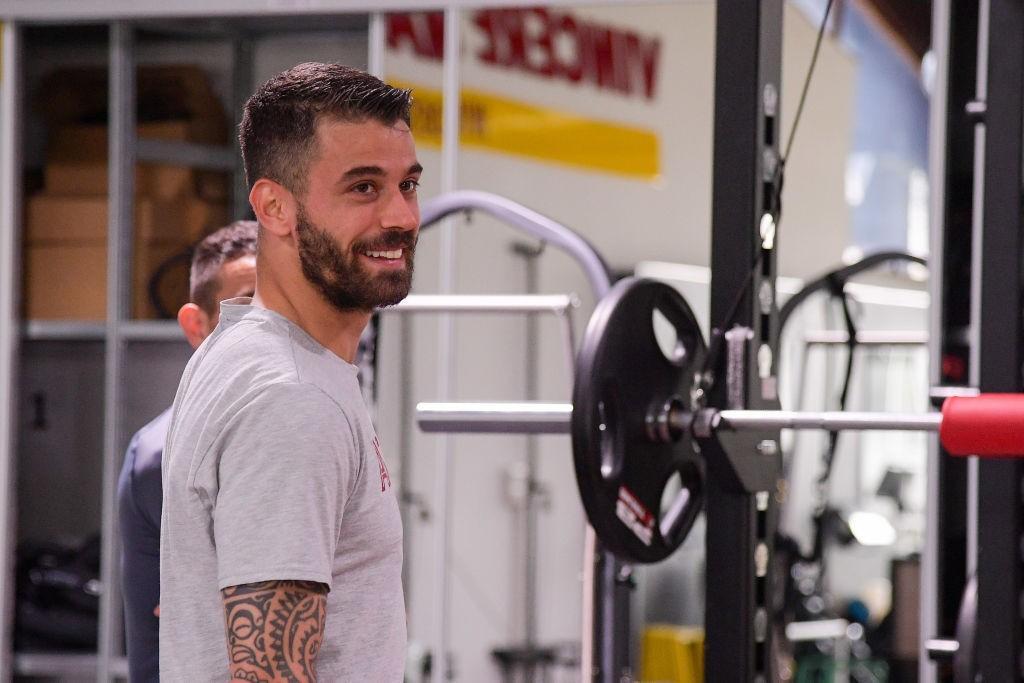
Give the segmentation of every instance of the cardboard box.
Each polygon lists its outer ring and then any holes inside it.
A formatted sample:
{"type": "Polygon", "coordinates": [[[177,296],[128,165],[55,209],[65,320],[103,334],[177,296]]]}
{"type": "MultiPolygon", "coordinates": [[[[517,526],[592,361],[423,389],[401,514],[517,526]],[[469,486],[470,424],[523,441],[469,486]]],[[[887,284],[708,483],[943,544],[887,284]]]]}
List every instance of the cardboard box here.
{"type": "MultiPolygon", "coordinates": [[[[51,129],[48,140],[46,158],[47,162],[106,163],[108,155],[108,129],[106,125],[83,124],[66,124],[51,129]]],[[[201,119],[186,120],[180,119],[137,124],[136,134],[138,138],[144,139],[211,144],[219,144],[210,140],[212,136],[210,129],[211,123],[201,119]]]]}
{"type": "MultiPolygon", "coordinates": [[[[24,282],[24,316],[29,319],[106,320],[107,246],[101,242],[78,243],[51,243],[31,244],[26,247],[24,282]]],[[[131,314],[133,318],[150,319],[159,317],[149,295],[149,282],[161,264],[188,247],[180,244],[155,244],[137,249],[133,259],[131,291],[131,314]]],[[[174,312],[188,300],[188,267],[180,260],[177,266],[169,270],[160,287],[162,301],[168,312],[174,312]]]]}
{"type": "MultiPolygon", "coordinates": [[[[108,170],[106,162],[51,161],[44,167],[44,185],[47,193],[57,195],[108,195],[108,170]]],[[[196,193],[197,183],[196,174],[191,168],[173,165],[140,163],[136,165],[135,182],[135,195],[165,201],[187,197],[196,193]]]]}
{"type": "MultiPolygon", "coordinates": [[[[179,119],[196,122],[202,135],[193,141],[211,144],[226,144],[228,140],[228,120],[222,103],[213,89],[203,69],[194,65],[140,66],[135,74],[139,121],[156,121],[179,119]]],[[[105,67],[72,67],[57,69],[45,75],[34,104],[34,108],[49,127],[88,122],[100,122],[108,120],[108,73],[105,67]]]]}
{"type": "MultiPolygon", "coordinates": [[[[106,183],[108,176],[105,162],[67,162],[55,161],[47,164],[42,172],[47,195],[106,195],[106,183]]],[[[168,164],[135,164],[135,196],[167,202],[195,195],[197,183],[195,171],[185,166],[172,166],[168,164]]]]}
{"type": "MultiPolygon", "coordinates": [[[[106,242],[109,199],[103,195],[79,196],[42,193],[29,198],[26,211],[27,225],[25,237],[27,243],[53,242],[106,242]]],[[[212,204],[193,197],[188,197],[166,202],[145,198],[135,198],[134,232],[135,242],[143,244],[169,242],[177,244],[189,244],[210,231],[226,223],[227,209],[221,204],[212,204]]]]}

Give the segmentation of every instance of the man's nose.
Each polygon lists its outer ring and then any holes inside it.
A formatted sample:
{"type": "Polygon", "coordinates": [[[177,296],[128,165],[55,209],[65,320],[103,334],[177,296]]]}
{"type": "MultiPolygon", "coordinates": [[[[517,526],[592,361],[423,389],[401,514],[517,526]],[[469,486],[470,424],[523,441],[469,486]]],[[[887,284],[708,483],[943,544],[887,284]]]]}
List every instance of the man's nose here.
{"type": "Polygon", "coordinates": [[[399,192],[395,192],[388,201],[381,217],[381,227],[385,229],[392,229],[410,231],[418,228],[420,221],[418,202],[415,197],[408,197],[399,192]]]}

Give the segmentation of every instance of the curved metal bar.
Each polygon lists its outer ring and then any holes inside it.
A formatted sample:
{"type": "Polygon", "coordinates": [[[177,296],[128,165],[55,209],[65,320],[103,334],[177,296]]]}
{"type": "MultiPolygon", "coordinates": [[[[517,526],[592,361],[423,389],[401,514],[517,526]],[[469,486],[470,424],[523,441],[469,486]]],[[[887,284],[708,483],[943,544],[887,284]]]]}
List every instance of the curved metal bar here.
{"type": "Polygon", "coordinates": [[[421,230],[454,213],[475,210],[481,211],[496,218],[513,227],[566,252],[580,264],[597,299],[601,298],[609,291],[611,283],[610,270],[601,256],[585,238],[569,228],[510,199],[486,192],[471,190],[460,190],[441,195],[424,203],[421,208],[421,230]]]}
{"type": "Polygon", "coordinates": [[[786,301],[779,313],[779,331],[783,330],[788,319],[796,308],[807,298],[815,292],[828,288],[832,282],[837,282],[844,285],[849,279],[862,272],[873,268],[883,263],[903,261],[916,263],[927,266],[927,262],[924,258],[900,251],[886,251],[869,255],[854,264],[830,271],[822,276],[808,283],[798,292],[786,301]]]}

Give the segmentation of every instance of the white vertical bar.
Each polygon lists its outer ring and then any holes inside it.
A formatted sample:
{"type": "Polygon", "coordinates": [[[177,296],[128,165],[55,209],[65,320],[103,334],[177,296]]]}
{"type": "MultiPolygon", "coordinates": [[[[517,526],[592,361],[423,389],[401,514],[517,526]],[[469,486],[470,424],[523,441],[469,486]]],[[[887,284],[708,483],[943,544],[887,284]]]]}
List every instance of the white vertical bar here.
{"type": "MultiPolygon", "coordinates": [[[[986,130],[984,124],[975,124],[973,205],[972,210],[972,249],[969,342],[969,386],[980,387],[980,376],[981,294],[984,205],[985,199],[984,190],[986,130]]],[[[978,542],[978,501],[979,465],[978,457],[968,458],[967,505],[966,534],[967,577],[974,575],[977,568],[978,542]]],[[[988,43],[990,12],[990,0],[982,0],[979,4],[976,86],[976,99],[984,103],[987,98],[988,43]]]]}
{"type": "Polygon", "coordinates": [[[16,418],[15,399],[17,385],[20,275],[20,263],[21,195],[20,171],[21,167],[20,125],[22,92],[20,27],[10,21],[2,26],[2,72],[0,76],[0,554],[0,676],[0,681],[12,680],[12,630],[15,599],[14,566],[17,521],[16,464],[16,418]]]}
{"type": "Polygon", "coordinates": [[[102,683],[113,680],[111,659],[119,653],[122,615],[117,560],[119,550],[116,508],[116,487],[123,446],[123,369],[126,360],[122,324],[130,315],[131,262],[133,243],[134,174],[135,160],[135,71],[133,26],[120,20],[111,24],[109,54],[108,217],[106,346],[102,512],[101,578],[104,588],[100,603],[100,617],[98,681],[102,683]]]}
{"type": "MultiPolygon", "coordinates": [[[[929,293],[931,304],[929,327],[930,384],[937,387],[942,379],[941,363],[943,319],[943,272],[945,223],[946,119],[948,108],[949,35],[951,10],[950,0],[935,0],[933,7],[931,49],[934,61],[934,75],[930,95],[929,145],[930,205],[929,293]]],[[[923,683],[936,683],[937,669],[924,646],[927,640],[940,636],[937,610],[939,558],[938,550],[940,513],[939,502],[939,441],[930,434],[926,464],[925,539],[921,557],[920,601],[919,680],[923,683]]]]}
{"type": "MultiPolygon", "coordinates": [[[[443,434],[438,440],[438,457],[434,501],[437,529],[435,556],[435,596],[438,603],[434,616],[434,663],[432,675],[433,683],[446,683],[448,666],[450,607],[450,584],[449,580],[451,481],[452,438],[443,434]]],[[[457,190],[459,144],[460,78],[460,65],[461,15],[457,7],[453,5],[445,9],[444,26],[442,139],[441,162],[441,193],[457,190]]],[[[453,391],[455,340],[454,317],[445,313],[439,319],[438,395],[442,401],[451,400],[453,391]]],[[[456,245],[453,219],[447,218],[440,224],[439,292],[445,295],[454,291],[456,260],[456,245]]]]}
{"type": "Polygon", "coordinates": [[[367,55],[367,72],[379,78],[384,79],[384,64],[386,44],[386,16],[382,13],[376,12],[369,15],[367,55]]]}

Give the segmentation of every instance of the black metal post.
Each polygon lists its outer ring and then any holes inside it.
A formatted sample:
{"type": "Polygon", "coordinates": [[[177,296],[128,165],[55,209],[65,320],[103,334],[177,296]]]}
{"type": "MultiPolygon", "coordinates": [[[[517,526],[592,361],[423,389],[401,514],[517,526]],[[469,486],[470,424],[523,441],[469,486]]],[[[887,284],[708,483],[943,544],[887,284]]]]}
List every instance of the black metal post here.
{"type": "MultiPolygon", "coordinates": [[[[1022,388],[1022,242],[1022,181],[1024,90],[1024,7],[1019,0],[986,0],[980,4],[978,94],[983,110],[983,126],[979,126],[977,144],[983,151],[983,164],[975,195],[983,200],[974,214],[981,219],[980,230],[980,258],[973,259],[979,270],[973,275],[976,285],[979,388],[984,392],[1020,392],[1022,388]]],[[[1021,593],[1024,576],[1022,560],[1022,462],[1014,460],[985,460],[979,464],[977,518],[977,561],[978,595],[976,653],[980,681],[1021,681],[1021,593]]]]}
{"type": "MultiPolygon", "coordinates": [[[[772,407],[775,403],[776,310],[774,305],[775,265],[774,238],[767,245],[762,236],[766,215],[773,216],[780,130],[779,103],[781,69],[782,0],[721,0],[717,4],[716,30],[713,200],[710,311],[713,326],[743,325],[754,333],[747,346],[745,386],[741,387],[746,408],[772,407]],[[737,295],[747,289],[731,322],[728,318],[737,295]]],[[[775,519],[775,482],[778,476],[778,458],[763,457],[758,461],[749,440],[724,447],[730,458],[748,459],[746,477],[720,457],[707,457],[706,626],[705,677],[708,681],[772,681],[770,609],[770,557],[775,519]]],[[[718,381],[708,400],[713,407],[727,406],[725,381],[718,381]]]]}

